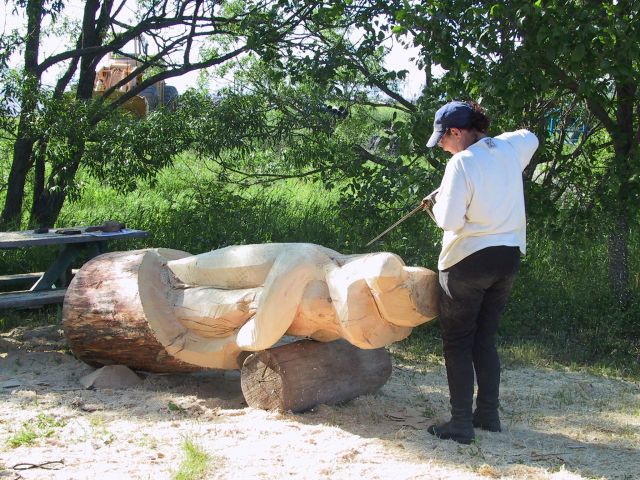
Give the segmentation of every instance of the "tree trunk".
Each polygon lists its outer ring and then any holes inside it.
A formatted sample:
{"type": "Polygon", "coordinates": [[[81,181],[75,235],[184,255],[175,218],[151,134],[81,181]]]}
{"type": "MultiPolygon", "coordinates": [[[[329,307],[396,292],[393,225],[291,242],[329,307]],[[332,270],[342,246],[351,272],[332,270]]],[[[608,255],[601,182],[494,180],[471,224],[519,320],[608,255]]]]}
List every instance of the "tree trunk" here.
{"type": "MultiPolygon", "coordinates": [[[[101,7],[101,2],[98,0],[87,0],[84,6],[84,10],[82,26],[82,39],[84,48],[97,46],[101,45],[104,38],[106,23],[104,23],[103,16],[108,15],[113,5],[113,1],[104,2],[102,6],[103,9],[97,20],[95,15],[101,7]]],[[[76,98],[82,100],[88,100],[92,98],[95,76],[96,74],[95,69],[101,57],[93,55],[85,55],[81,57],[78,83],[76,93],[76,98]]]]}
{"type": "Polygon", "coordinates": [[[613,293],[622,308],[628,306],[631,294],[629,284],[630,276],[629,269],[628,248],[629,228],[627,218],[624,213],[620,213],[615,217],[615,222],[608,236],[608,272],[609,282],[613,293]]]}
{"type": "Polygon", "coordinates": [[[14,148],[13,158],[8,180],[7,192],[1,218],[3,229],[10,230],[18,230],[21,223],[23,200],[27,174],[31,165],[31,157],[34,141],[28,136],[24,136],[24,128],[19,127],[18,132],[19,138],[15,141],[14,148]]]}
{"type": "MultiPolygon", "coordinates": [[[[374,369],[384,371],[379,362],[380,347],[405,338],[414,327],[430,320],[437,314],[437,277],[434,272],[418,267],[406,267],[398,256],[388,253],[347,256],[314,244],[265,244],[233,246],[198,255],[166,249],[154,249],[104,254],[89,261],[79,270],[68,287],[63,309],[63,324],[71,349],[78,358],[94,365],[123,364],[135,369],[163,372],[190,370],[182,364],[209,368],[238,369],[242,351],[260,351],[273,347],[284,335],[303,336],[326,342],[342,338],[359,348],[379,352],[370,355],[340,344],[329,350],[331,357],[360,369],[359,376],[366,379],[371,373],[366,363],[374,363],[374,369]]],[[[345,376],[338,384],[339,389],[326,401],[338,401],[345,396],[367,392],[369,384],[380,386],[373,380],[362,386],[345,376]]],[[[325,347],[315,346],[310,351],[326,352],[325,347]]],[[[302,361],[302,368],[319,369],[302,361]]]]}
{"type": "MultiPolygon", "coordinates": [[[[85,138],[73,129],[68,139],[72,151],[69,161],[62,169],[52,171],[45,187],[39,195],[34,195],[34,200],[31,212],[31,223],[41,226],[53,226],[57,220],[64,204],[69,187],[73,185],[74,179],[81,162],[85,147],[85,138]]],[[[97,0],[85,1],[82,28],[82,47],[87,48],[101,45],[103,41],[108,17],[114,2],[106,2],[102,4],[97,0]],[[96,14],[100,9],[100,15],[96,20],[96,14]]],[[[80,64],[78,82],[76,89],[76,99],[81,102],[88,102],[92,99],[95,76],[95,69],[103,54],[99,55],[83,55],[79,60],[80,64]]]]}
{"type": "Polygon", "coordinates": [[[610,133],[613,141],[615,154],[614,167],[617,182],[616,202],[612,225],[608,240],[608,268],[610,287],[621,308],[626,308],[631,298],[628,251],[630,213],[638,206],[631,195],[633,188],[631,183],[634,171],[633,163],[636,158],[637,146],[634,146],[634,109],[637,87],[635,82],[624,79],[617,79],[616,84],[617,101],[616,112],[616,128],[610,133]]]}
{"type": "Polygon", "coordinates": [[[8,181],[7,193],[4,206],[0,220],[4,228],[14,229],[20,226],[22,215],[22,209],[27,173],[31,167],[33,146],[35,142],[32,125],[36,122],[37,99],[41,74],[38,69],[38,60],[43,4],[43,0],[29,0],[26,9],[28,19],[24,58],[24,75],[20,103],[20,117],[17,132],[17,138],[14,145],[13,159],[8,181]]]}
{"type": "Polygon", "coordinates": [[[48,138],[43,135],[37,147],[33,152],[34,158],[33,167],[34,165],[32,211],[29,224],[30,228],[45,227],[49,228],[53,227],[54,223],[46,224],[42,223],[38,224],[36,218],[33,214],[33,206],[38,202],[44,191],[46,170],[46,154],[48,142],[48,138]]]}
{"type": "Polygon", "coordinates": [[[360,349],[342,340],[326,343],[317,342],[310,340],[303,340],[297,342],[255,353],[245,359],[241,372],[241,386],[247,405],[257,408],[297,412],[308,410],[320,404],[335,404],[347,401],[361,395],[374,393],[385,384],[390,376],[392,368],[390,356],[385,349],[360,349]]]}
{"type": "MultiPolygon", "coordinates": [[[[77,152],[71,155],[74,157],[61,169],[56,169],[51,172],[46,187],[40,190],[40,194],[36,196],[34,191],[34,200],[32,206],[30,217],[30,224],[46,227],[52,227],[56,222],[64,204],[69,186],[73,183],[75,175],[78,169],[82,153],[77,152]]],[[[85,141],[81,140],[82,145],[80,146],[83,151],[85,141]]]]}

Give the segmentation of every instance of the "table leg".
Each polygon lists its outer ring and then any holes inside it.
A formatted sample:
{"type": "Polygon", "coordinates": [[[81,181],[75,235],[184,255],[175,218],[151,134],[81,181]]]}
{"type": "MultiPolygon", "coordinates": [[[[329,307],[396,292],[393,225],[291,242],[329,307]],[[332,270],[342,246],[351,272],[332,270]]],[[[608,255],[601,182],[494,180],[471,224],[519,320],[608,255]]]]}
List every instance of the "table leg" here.
{"type": "Polygon", "coordinates": [[[70,281],[72,262],[80,251],[84,250],[88,250],[88,256],[87,260],[103,253],[106,249],[106,242],[92,242],[86,243],[65,244],[57,257],[38,281],[29,289],[33,291],[50,290],[55,282],[60,281],[58,287],[66,287],[70,281]]]}
{"type": "Polygon", "coordinates": [[[29,290],[34,291],[49,290],[58,279],[65,276],[68,269],[70,269],[73,260],[82,249],[82,244],[66,244],[61,250],[58,256],[49,267],[39,280],[29,290]]]}

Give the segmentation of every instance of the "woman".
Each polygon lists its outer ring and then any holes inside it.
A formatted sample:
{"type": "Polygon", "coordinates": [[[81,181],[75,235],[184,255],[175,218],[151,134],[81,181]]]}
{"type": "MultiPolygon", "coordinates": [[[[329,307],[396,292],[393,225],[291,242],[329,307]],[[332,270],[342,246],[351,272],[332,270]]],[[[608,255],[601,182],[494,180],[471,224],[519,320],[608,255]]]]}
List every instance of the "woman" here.
{"type": "Polygon", "coordinates": [[[474,427],[495,432],[501,431],[498,409],[499,401],[500,365],[495,343],[498,324],[519,268],[520,256],[526,252],[526,225],[522,173],[538,146],[538,139],[527,129],[504,133],[494,138],[487,136],[490,121],[478,104],[453,100],[436,111],[433,133],[426,145],[431,148],[437,145],[453,156],[448,161],[440,188],[423,200],[423,204],[432,203],[435,220],[444,231],[442,249],[438,263],[441,294],[439,323],[441,328],[451,407],[451,421],[428,427],[428,432],[442,439],[451,439],[468,445],[474,438],[474,427]],[[472,410],[474,387],[474,369],[478,386],[475,411],[472,410]]]}

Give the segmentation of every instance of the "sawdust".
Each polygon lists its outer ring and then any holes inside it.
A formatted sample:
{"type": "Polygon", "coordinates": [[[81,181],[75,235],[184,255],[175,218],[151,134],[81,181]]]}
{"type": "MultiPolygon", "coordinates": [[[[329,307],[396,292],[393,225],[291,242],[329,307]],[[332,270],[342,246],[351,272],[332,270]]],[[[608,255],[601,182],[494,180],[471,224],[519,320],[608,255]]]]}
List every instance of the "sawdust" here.
{"type": "Polygon", "coordinates": [[[208,453],[210,460],[207,478],[218,479],[348,479],[449,479],[508,478],[519,479],[640,478],[640,383],[579,373],[529,368],[506,369],[502,374],[503,432],[498,434],[476,430],[477,441],[469,447],[433,438],[425,429],[432,421],[447,418],[448,397],[443,365],[439,364],[419,365],[395,364],[392,377],[378,394],[362,397],[340,406],[321,406],[305,414],[267,412],[246,407],[242,398],[238,372],[220,372],[185,375],[146,375],[141,387],[118,390],[84,390],[78,380],[93,369],[65,353],[62,332],[54,326],[31,330],[17,329],[0,337],[0,479],[171,479],[184,459],[183,444],[188,439],[208,453]],[[29,427],[37,433],[31,445],[16,445],[16,439],[29,427]]]}

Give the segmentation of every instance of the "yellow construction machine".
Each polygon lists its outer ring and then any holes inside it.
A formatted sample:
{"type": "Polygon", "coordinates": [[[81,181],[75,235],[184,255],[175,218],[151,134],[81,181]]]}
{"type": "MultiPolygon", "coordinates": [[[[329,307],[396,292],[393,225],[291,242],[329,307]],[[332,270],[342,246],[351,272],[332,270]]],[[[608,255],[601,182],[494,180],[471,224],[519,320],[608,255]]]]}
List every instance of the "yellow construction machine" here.
{"type": "MultiPolygon", "coordinates": [[[[178,94],[176,87],[166,85],[164,81],[159,81],[143,90],[137,95],[128,100],[123,104],[123,108],[127,109],[139,118],[143,118],[150,112],[162,106],[172,107],[178,94]]],[[[97,72],[94,84],[94,96],[101,96],[107,90],[132,73],[141,63],[135,59],[121,55],[109,54],[107,64],[97,72]]],[[[111,99],[115,100],[134,88],[142,82],[142,75],[138,75],[109,95],[111,99]]],[[[141,45],[141,41],[136,41],[136,58],[141,45]]]]}

